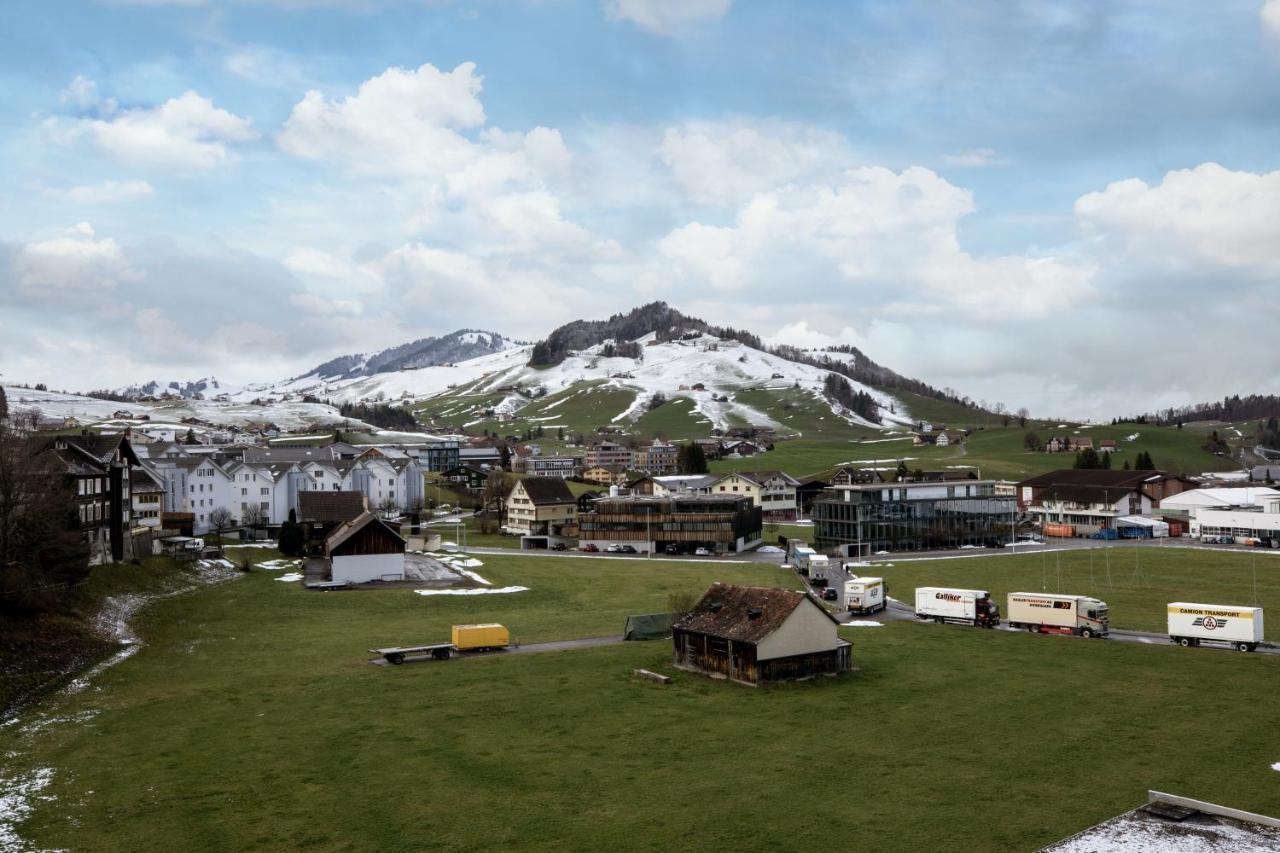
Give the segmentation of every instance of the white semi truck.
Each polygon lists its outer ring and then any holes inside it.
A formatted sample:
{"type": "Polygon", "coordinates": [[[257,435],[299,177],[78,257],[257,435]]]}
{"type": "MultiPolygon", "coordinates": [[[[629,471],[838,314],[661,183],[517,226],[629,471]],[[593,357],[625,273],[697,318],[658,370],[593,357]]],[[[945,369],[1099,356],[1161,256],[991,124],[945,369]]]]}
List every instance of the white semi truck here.
{"type": "Polygon", "coordinates": [[[1167,605],[1168,632],[1171,641],[1185,647],[1198,646],[1205,642],[1227,644],[1243,652],[1252,652],[1263,642],[1264,632],[1263,608],[1251,607],[1174,602],[1167,605]]]}
{"type": "Polygon", "coordinates": [[[883,579],[878,577],[859,577],[845,581],[842,599],[847,610],[854,614],[869,614],[884,610],[887,602],[885,585],[883,579]]]}
{"type": "Polygon", "coordinates": [[[831,565],[830,560],[827,556],[814,553],[808,557],[808,575],[811,586],[825,586],[831,578],[831,565]]]}
{"type": "Polygon", "coordinates": [[[1095,637],[1106,638],[1109,634],[1109,610],[1105,602],[1087,596],[1015,592],[1008,595],[1007,621],[1010,628],[1024,629],[1036,633],[1077,635],[1088,638],[1095,637]]]}
{"type": "Polygon", "coordinates": [[[925,587],[915,589],[916,616],[921,619],[931,619],[939,623],[947,622],[972,625],[976,627],[993,628],[1000,625],[1000,610],[987,591],[969,589],[925,587]]]}

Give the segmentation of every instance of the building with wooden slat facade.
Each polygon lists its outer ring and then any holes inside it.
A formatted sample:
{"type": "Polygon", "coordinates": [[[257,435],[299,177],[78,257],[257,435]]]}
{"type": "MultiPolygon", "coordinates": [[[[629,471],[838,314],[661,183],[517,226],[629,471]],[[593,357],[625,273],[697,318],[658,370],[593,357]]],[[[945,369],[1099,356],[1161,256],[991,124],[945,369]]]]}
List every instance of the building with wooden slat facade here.
{"type": "Polygon", "coordinates": [[[673,664],[678,668],[751,685],[839,674],[852,668],[851,643],[839,637],[837,621],[813,598],[805,592],[773,588],[718,585],[712,585],[692,611],[672,626],[673,664]]]}
{"type": "Polygon", "coordinates": [[[592,511],[579,517],[577,532],[581,544],[591,543],[603,548],[613,544],[628,544],[643,552],[659,551],[671,546],[675,549],[691,551],[700,546],[716,553],[737,553],[756,546],[761,542],[763,524],[761,508],[753,505],[749,496],[686,494],[661,496],[647,495],[613,496],[598,499],[592,503],[592,511]]]}
{"type": "Polygon", "coordinates": [[[325,548],[331,567],[331,579],[336,582],[356,583],[403,580],[405,569],[405,540],[389,525],[366,510],[356,518],[340,525],[327,538],[325,548]]]}

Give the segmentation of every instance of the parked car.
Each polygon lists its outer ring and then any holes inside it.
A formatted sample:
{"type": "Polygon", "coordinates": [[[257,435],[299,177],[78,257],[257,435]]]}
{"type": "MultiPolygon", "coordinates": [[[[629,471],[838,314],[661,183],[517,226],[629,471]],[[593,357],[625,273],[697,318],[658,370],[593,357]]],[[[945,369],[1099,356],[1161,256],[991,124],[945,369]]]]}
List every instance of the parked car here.
{"type": "Polygon", "coordinates": [[[668,543],[664,548],[664,552],[668,555],[676,555],[680,554],[680,550],[679,546],[674,543],[668,543]]]}
{"type": "Polygon", "coordinates": [[[566,543],[562,542],[556,542],[551,546],[551,550],[558,551],[567,551],[568,549],[566,543]]]}
{"type": "Polygon", "coordinates": [[[838,599],[838,593],[837,588],[831,587],[825,589],[822,594],[823,600],[834,601],[838,599]]]}
{"type": "Polygon", "coordinates": [[[708,549],[704,547],[698,547],[694,553],[697,556],[711,556],[712,552],[708,549]]]}
{"type": "Polygon", "coordinates": [[[611,544],[606,547],[606,552],[611,553],[619,553],[623,546],[616,544],[611,544]]]}
{"type": "Polygon", "coordinates": [[[580,549],[582,552],[591,553],[595,553],[599,552],[598,546],[593,543],[587,543],[582,545],[580,549]]]}
{"type": "Polygon", "coordinates": [[[617,549],[619,553],[634,554],[638,553],[637,549],[633,546],[623,544],[625,545],[620,545],[617,549]]]}

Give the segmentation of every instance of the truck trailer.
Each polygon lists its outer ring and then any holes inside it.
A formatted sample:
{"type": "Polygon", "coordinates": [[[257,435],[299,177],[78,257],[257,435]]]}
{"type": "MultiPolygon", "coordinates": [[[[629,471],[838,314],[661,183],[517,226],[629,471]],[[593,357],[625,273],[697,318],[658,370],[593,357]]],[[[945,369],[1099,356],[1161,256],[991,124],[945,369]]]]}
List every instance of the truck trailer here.
{"type": "Polygon", "coordinates": [[[830,559],[824,555],[814,554],[808,557],[808,575],[811,586],[825,587],[831,578],[831,566],[830,559]]]}
{"type": "Polygon", "coordinates": [[[987,591],[967,589],[925,587],[915,589],[916,616],[921,619],[931,619],[939,623],[947,622],[972,625],[976,627],[993,628],[1000,625],[1000,610],[987,591]]]}
{"type": "Polygon", "coordinates": [[[1171,641],[1185,647],[1200,646],[1203,642],[1223,643],[1243,652],[1253,652],[1264,639],[1263,608],[1251,607],[1174,602],[1167,605],[1168,632],[1171,641]]]}
{"type": "Polygon", "coordinates": [[[1007,618],[1009,627],[1026,630],[1037,633],[1078,635],[1086,638],[1097,637],[1104,638],[1109,635],[1109,617],[1107,604],[1097,599],[1084,596],[1017,592],[1008,594],[1007,618]]]}
{"type": "Polygon", "coordinates": [[[859,577],[845,581],[842,599],[847,610],[854,614],[868,614],[882,611],[886,608],[887,600],[885,585],[883,579],[878,577],[859,577]]]}

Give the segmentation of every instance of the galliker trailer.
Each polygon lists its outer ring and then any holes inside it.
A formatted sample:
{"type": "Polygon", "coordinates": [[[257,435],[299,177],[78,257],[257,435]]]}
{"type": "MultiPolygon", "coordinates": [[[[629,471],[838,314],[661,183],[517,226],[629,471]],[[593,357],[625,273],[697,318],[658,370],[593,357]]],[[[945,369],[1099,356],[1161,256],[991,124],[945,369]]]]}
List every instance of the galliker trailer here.
{"type": "Polygon", "coordinates": [[[1009,627],[1040,633],[1069,634],[1085,637],[1107,637],[1109,633],[1109,613],[1107,604],[1097,599],[1084,596],[1038,593],[1015,592],[1008,595],[1007,619],[1009,627]]]}
{"type": "Polygon", "coordinates": [[[868,614],[884,610],[887,603],[885,585],[883,579],[878,577],[860,577],[844,581],[843,600],[846,609],[855,614],[868,614]]]}
{"type": "Polygon", "coordinates": [[[1000,625],[1000,613],[998,605],[990,597],[988,591],[967,589],[925,587],[916,589],[916,616],[921,619],[931,619],[939,623],[947,622],[972,625],[977,627],[994,628],[1000,625]]]}
{"type": "Polygon", "coordinates": [[[1251,607],[1174,602],[1167,605],[1168,632],[1171,641],[1185,647],[1198,646],[1205,642],[1225,643],[1243,652],[1253,652],[1263,640],[1264,634],[1263,608],[1251,607]]]}

